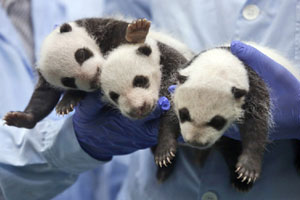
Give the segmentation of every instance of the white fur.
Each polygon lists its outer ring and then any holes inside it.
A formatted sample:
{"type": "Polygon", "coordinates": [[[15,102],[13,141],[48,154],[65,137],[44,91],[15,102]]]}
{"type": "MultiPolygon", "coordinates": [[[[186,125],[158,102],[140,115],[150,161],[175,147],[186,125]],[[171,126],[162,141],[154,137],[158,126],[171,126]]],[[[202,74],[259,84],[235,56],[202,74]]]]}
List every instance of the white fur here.
{"type": "Polygon", "coordinates": [[[193,122],[188,122],[180,123],[181,131],[184,140],[192,142],[195,141],[203,144],[208,142],[211,145],[222,136],[223,132],[226,128],[225,126],[222,131],[218,131],[211,127],[204,125],[208,123],[214,116],[219,114],[228,120],[227,126],[238,118],[240,118],[243,113],[241,106],[244,102],[243,98],[237,101],[235,100],[231,91],[232,87],[236,87],[248,91],[249,87],[247,72],[244,67],[243,63],[228,51],[223,49],[214,49],[203,53],[197,57],[191,65],[185,69],[181,70],[180,74],[189,76],[188,80],[182,85],[177,88],[174,95],[174,99],[175,109],[178,115],[178,109],[186,107],[189,111],[193,122]]]}
{"type": "Polygon", "coordinates": [[[80,27],[73,22],[68,24],[72,26],[72,31],[63,33],[60,33],[60,27],[57,27],[45,40],[42,46],[40,58],[38,62],[38,69],[42,75],[48,82],[54,86],[66,89],[71,89],[64,86],[61,82],[61,78],[66,77],[75,77],[75,82],[78,87],[78,89],[86,91],[91,91],[90,82],[96,74],[98,66],[101,70],[104,60],[103,56],[101,53],[99,48],[94,39],[89,36],[85,28],[80,27]],[[75,59],[74,55],[77,49],[85,47],[92,51],[93,56],[87,60],[80,66],[75,59]]]}
{"type": "Polygon", "coordinates": [[[101,87],[103,91],[105,100],[117,106],[123,115],[129,117],[128,113],[133,109],[142,106],[144,102],[146,102],[154,107],[158,99],[161,79],[160,62],[160,53],[156,41],[149,38],[144,43],[151,47],[152,53],[148,56],[137,54],[137,48],[145,44],[128,44],[120,46],[112,51],[108,56],[102,70],[101,77],[101,87]],[[148,77],[150,82],[150,87],[146,89],[132,86],[133,80],[136,75],[143,75],[148,77]],[[118,105],[110,99],[109,94],[112,91],[118,93],[119,95],[118,105]]]}
{"type": "MultiPolygon", "coordinates": [[[[232,86],[249,91],[249,82],[247,72],[243,63],[226,49],[216,49],[208,50],[197,57],[191,65],[180,71],[180,74],[188,76],[188,80],[183,84],[178,86],[175,92],[174,97],[175,111],[178,116],[178,110],[185,107],[189,110],[192,122],[188,122],[180,123],[181,131],[183,137],[185,141],[201,143],[208,143],[208,147],[212,145],[222,136],[224,132],[234,121],[239,120],[243,113],[241,106],[244,102],[244,98],[237,100],[233,97],[231,90],[232,86]],[[220,131],[205,125],[208,122],[216,115],[220,115],[226,118],[228,121],[225,127],[220,131]]],[[[268,48],[252,43],[248,43],[267,55],[290,70],[294,75],[299,77],[299,73],[297,73],[289,62],[283,57],[279,55],[274,51],[268,48]]]]}

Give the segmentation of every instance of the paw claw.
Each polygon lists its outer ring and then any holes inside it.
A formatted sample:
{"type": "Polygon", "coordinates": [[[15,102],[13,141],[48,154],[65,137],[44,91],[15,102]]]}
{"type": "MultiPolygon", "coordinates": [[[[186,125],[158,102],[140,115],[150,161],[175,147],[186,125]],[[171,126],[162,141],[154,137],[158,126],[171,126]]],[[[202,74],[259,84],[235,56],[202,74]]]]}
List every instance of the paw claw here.
{"type": "Polygon", "coordinates": [[[167,166],[167,164],[165,160],[163,160],[163,163],[166,168],[167,166]]]}
{"type": "Polygon", "coordinates": [[[238,179],[240,179],[243,175],[241,172],[237,178],[238,179]]]}

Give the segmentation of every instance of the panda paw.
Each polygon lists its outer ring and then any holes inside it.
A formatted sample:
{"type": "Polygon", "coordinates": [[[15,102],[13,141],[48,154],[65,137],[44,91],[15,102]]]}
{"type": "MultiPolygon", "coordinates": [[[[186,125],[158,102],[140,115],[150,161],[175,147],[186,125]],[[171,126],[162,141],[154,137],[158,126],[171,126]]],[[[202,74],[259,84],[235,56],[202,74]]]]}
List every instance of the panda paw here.
{"type": "Polygon", "coordinates": [[[20,127],[28,128],[32,128],[35,126],[36,122],[34,121],[34,117],[32,113],[28,113],[16,111],[11,111],[6,114],[3,119],[5,122],[4,124],[11,126],[20,127]]]}
{"type": "Polygon", "coordinates": [[[257,160],[251,158],[247,156],[241,156],[239,159],[238,163],[237,163],[235,172],[237,173],[237,179],[241,180],[240,181],[240,182],[244,182],[248,184],[253,183],[256,181],[260,174],[261,168],[261,162],[257,160]]]}
{"type": "Polygon", "coordinates": [[[158,144],[155,151],[155,162],[159,167],[163,167],[163,164],[166,168],[168,165],[168,164],[172,164],[172,160],[175,156],[177,147],[177,143],[176,140],[174,140],[168,145],[160,145],[158,144]]]}
{"type": "Polygon", "coordinates": [[[74,110],[74,108],[77,104],[77,102],[69,102],[61,101],[57,104],[56,109],[56,113],[59,115],[64,115],[68,114],[74,110]]]}
{"type": "Polygon", "coordinates": [[[144,43],[145,40],[150,28],[151,22],[145,19],[139,19],[135,21],[134,21],[128,25],[126,32],[126,34],[125,38],[128,42],[133,43],[144,43]]]}

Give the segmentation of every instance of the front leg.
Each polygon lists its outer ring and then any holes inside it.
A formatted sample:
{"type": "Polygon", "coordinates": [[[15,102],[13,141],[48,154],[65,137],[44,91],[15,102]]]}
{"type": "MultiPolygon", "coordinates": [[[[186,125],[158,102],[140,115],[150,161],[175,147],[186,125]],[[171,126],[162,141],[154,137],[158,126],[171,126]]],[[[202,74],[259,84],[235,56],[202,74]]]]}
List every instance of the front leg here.
{"type": "Polygon", "coordinates": [[[23,112],[19,111],[12,111],[7,113],[4,117],[5,123],[10,126],[22,127],[27,128],[33,128],[36,124],[38,122],[47,116],[53,109],[57,103],[60,97],[62,92],[55,88],[50,86],[41,75],[35,89],[27,106],[23,112]]]}
{"type": "Polygon", "coordinates": [[[238,177],[242,182],[247,181],[247,183],[254,182],[260,176],[261,170],[262,161],[265,148],[267,142],[268,124],[268,118],[264,121],[254,118],[246,119],[244,123],[240,127],[240,131],[242,142],[242,152],[238,159],[236,166],[236,172],[238,173],[238,177]]]}
{"type": "Polygon", "coordinates": [[[57,103],[56,110],[57,114],[63,115],[67,114],[72,111],[73,111],[74,107],[85,97],[86,93],[87,92],[75,90],[69,90],[67,91],[66,91],[63,97],[58,104],[57,103]]]}
{"type": "Polygon", "coordinates": [[[139,19],[135,21],[134,21],[128,25],[126,32],[125,39],[130,43],[144,43],[146,39],[147,34],[148,34],[151,23],[151,22],[145,19],[139,19]]]}
{"type": "Polygon", "coordinates": [[[178,121],[176,117],[172,115],[172,111],[169,111],[163,115],[161,119],[160,124],[158,136],[158,143],[155,152],[155,160],[156,164],[160,166],[164,165],[166,166],[171,163],[171,161],[175,156],[177,149],[177,138],[179,135],[180,129],[178,121]]]}
{"type": "Polygon", "coordinates": [[[217,148],[219,149],[223,156],[229,169],[230,177],[230,181],[234,188],[238,190],[238,191],[245,192],[249,190],[250,190],[254,183],[250,182],[245,182],[247,181],[242,182],[241,179],[238,179],[239,174],[236,171],[236,163],[237,165],[239,155],[241,154],[242,148],[241,142],[224,136],[216,143],[217,148]]]}

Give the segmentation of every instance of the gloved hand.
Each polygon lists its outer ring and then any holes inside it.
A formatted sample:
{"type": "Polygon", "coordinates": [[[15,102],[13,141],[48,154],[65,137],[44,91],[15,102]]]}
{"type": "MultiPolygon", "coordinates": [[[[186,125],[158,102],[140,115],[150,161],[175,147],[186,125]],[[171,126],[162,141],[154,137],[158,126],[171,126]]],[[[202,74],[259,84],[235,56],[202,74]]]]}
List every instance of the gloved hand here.
{"type": "Polygon", "coordinates": [[[294,76],[284,67],[254,48],[239,41],[233,41],[231,44],[231,52],[235,55],[246,64],[256,71],[261,78],[267,83],[271,96],[272,107],[273,107],[272,111],[274,126],[270,131],[270,139],[283,139],[296,138],[300,139],[300,87],[299,80],[294,76]]]}
{"type": "Polygon", "coordinates": [[[82,148],[91,156],[99,160],[110,160],[112,156],[126,154],[142,149],[150,147],[156,144],[159,125],[159,118],[162,112],[159,106],[147,118],[140,120],[131,120],[121,115],[119,111],[104,104],[100,101],[101,95],[99,92],[94,92],[88,94],[75,109],[76,110],[73,116],[73,126],[78,140],[82,148]]]}

